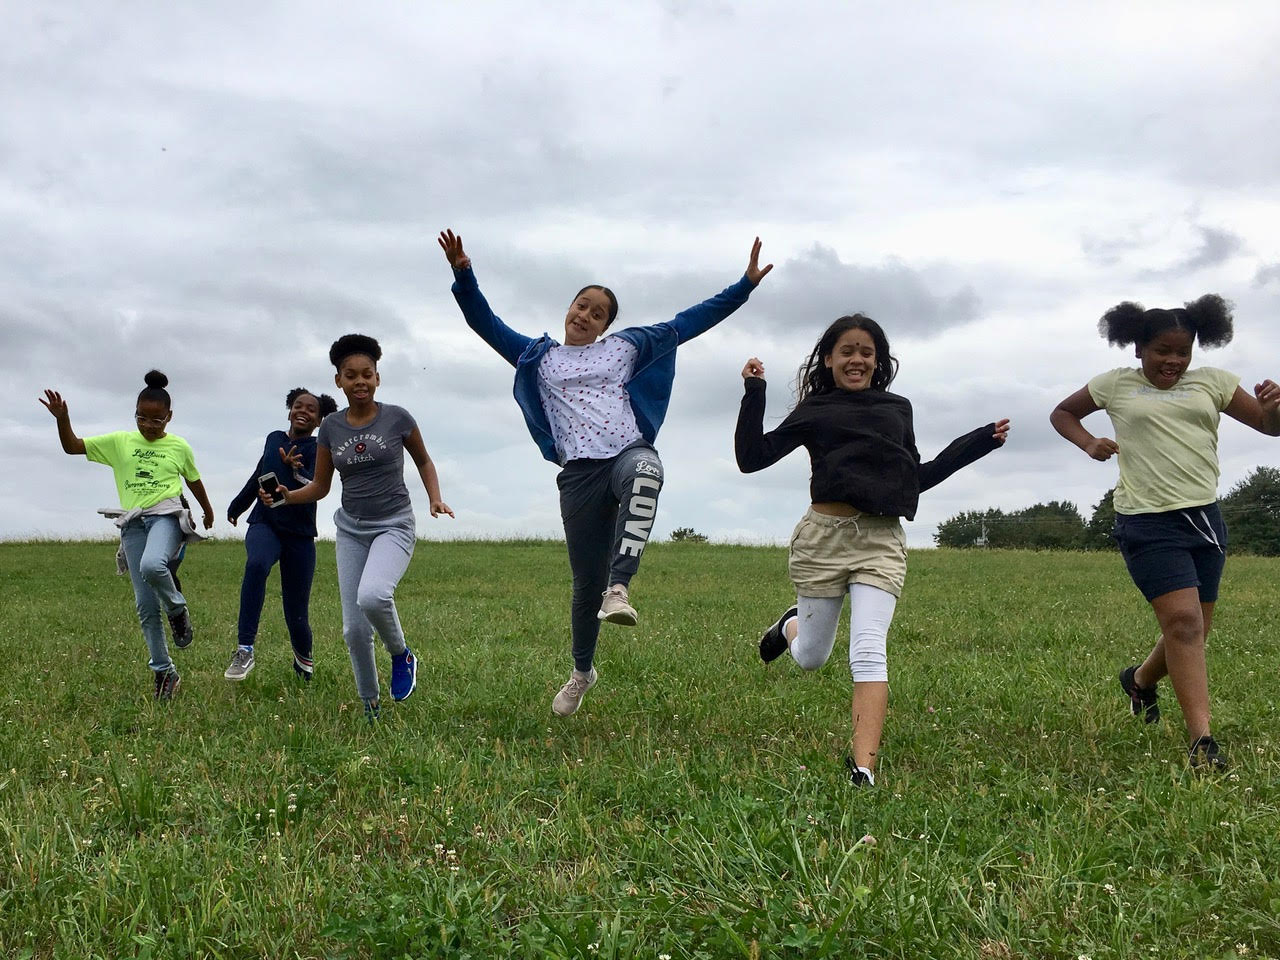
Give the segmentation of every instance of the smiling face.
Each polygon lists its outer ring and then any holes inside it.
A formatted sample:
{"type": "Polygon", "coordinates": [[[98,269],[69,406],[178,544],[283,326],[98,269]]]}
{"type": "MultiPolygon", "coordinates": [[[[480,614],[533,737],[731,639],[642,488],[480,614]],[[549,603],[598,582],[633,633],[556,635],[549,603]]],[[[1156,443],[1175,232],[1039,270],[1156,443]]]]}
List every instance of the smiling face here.
{"type": "Polygon", "coordinates": [[[864,329],[854,328],[848,330],[839,337],[830,353],[823,358],[823,363],[831,372],[836,388],[845,391],[867,390],[871,385],[876,365],[876,347],[871,334],[864,329]]]}
{"type": "Polygon", "coordinates": [[[164,402],[157,400],[141,400],[136,404],[135,419],[139,431],[148,442],[153,442],[165,436],[165,429],[172,416],[172,412],[164,402]]]}
{"type": "Polygon", "coordinates": [[[1192,354],[1193,337],[1190,331],[1180,328],[1170,328],[1160,333],[1148,342],[1137,347],[1136,355],[1141,361],[1143,375],[1152,385],[1160,389],[1169,389],[1178,382],[1189,366],[1192,354]]]}
{"type": "Polygon", "coordinates": [[[574,300],[570,306],[565,319],[565,344],[572,346],[584,346],[595,342],[609,325],[611,317],[611,302],[604,290],[595,286],[583,290],[574,300]]]}
{"type": "Polygon", "coordinates": [[[359,407],[373,402],[373,398],[380,379],[375,363],[368,355],[352,354],[342,360],[335,377],[335,383],[345,394],[349,406],[359,407]]]}
{"type": "Polygon", "coordinates": [[[309,436],[319,424],[320,419],[318,398],[308,393],[301,393],[294,401],[289,411],[290,434],[295,437],[309,436]]]}

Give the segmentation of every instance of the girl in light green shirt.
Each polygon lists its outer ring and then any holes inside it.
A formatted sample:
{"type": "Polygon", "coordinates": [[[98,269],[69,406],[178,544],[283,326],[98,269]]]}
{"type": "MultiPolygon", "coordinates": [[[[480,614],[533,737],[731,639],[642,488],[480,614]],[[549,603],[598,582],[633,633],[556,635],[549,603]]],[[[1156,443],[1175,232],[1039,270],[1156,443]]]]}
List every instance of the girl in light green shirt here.
{"type": "Polygon", "coordinates": [[[184,541],[177,515],[186,509],[180,497],[183,479],[204,512],[203,525],[207,529],[213,525],[213,511],[186,440],[165,432],[172,415],[167,376],[155,370],[146,373],[146,386],[137,397],[135,413],[136,429],[80,439],[70,425],[68,407],[58,391],[48,389],[40,401],[56,419],[61,446],[68,455],[81,455],[112,468],[124,514],[120,537],[135,593],[137,611],[149,651],[155,700],[170,700],[181,681],[167,648],[161,612],[167,616],[176,646],[185,648],[194,637],[186,600],[173,578],[170,563],[184,541]]]}
{"type": "Polygon", "coordinates": [[[1134,714],[1154,723],[1159,717],[1157,683],[1167,674],[1181,707],[1190,740],[1190,763],[1197,769],[1223,769],[1227,763],[1211,733],[1205,647],[1225,558],[1227,532],[1216,501],[1218,476],[1217,431],[1221,412],[1270,436],[1280,436],[1280,386],[1268,379],[1255,385],[1252,396],[1239,386],[1239,376],[1211,367],[1190,368],[1193,343],[1206,347],[1225,345],[1233,336],[1231,306],[1218,295],[1208,295],[1177,309],[1148,309],[1128,301],[1109,310],[1099,323],[1100,332],[1112,345],[1133,346],[1141,367],[1117,369],[1101,374],[1057,405],[1049,420],[1058,432],[1098,462],[1119,456],[1119,476],[1113,496],[1117,517],[1114,534],[1131,576],[1151,606],[1161,628],[1161,638],[1142,663],[1125,668],[1118,677],[1134,714]],[[1095,436],[1082,425],[1082,418],[1105,408],[1113,424],[1116,439],[1095,436]]]}

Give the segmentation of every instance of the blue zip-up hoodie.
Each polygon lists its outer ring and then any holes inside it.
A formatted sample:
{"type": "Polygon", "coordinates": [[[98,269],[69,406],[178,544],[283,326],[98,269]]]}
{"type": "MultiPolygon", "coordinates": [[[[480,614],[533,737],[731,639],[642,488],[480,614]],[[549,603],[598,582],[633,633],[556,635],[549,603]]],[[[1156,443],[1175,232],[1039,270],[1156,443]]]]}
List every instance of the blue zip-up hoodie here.
{"type": "MultiPolygon", "coordinates": [[[[745,276],[712,298],[678,313],[671,321],[623,329],[612,335],[624,339],[638,350],[632,376],[626,387],[641,435],[652,445],[665,418],[675,374],[676,347],[716,326],[745,303],[756,286],[745,276]]],[[[561,344],[546,333],[535,339],[516,332],[494,315],[479,287],[471,267],[456,272],[452,290],[469,326],[516,369],[513,393],[531,435],[547,461],[563,464],[557,451],[548,418],[541,402],[537,380],[539,363],[548,350],[561,344]]]]}
{"type": "Polygon", "coordinates": [[[266,523],[278,533],[317,538],[316,504],[289,505],[273,508],[265,507],[258,497],[258,477],[268,472],[274,472],[279,483],[292,490],[300,489],[314,476],[317,446],[315,435],[294,439],[284,431],[276,430],[266,437],[263,454],[253,474],[228,506],[228,518],[237,518],[252,504],[254,508],[248,519],[249,523],[266,523]],[[302,467],[297,471],[280,456],[280,450],[296,447],[302,458],[302,467]]]}

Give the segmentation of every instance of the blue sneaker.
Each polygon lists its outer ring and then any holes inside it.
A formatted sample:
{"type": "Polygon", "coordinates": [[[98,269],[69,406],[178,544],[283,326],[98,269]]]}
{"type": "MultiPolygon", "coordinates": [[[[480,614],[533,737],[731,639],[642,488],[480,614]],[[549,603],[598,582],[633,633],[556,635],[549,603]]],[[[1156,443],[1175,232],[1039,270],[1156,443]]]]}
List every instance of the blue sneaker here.
{"type": "Polygon", "coordinates": [[[416,687],[416,659],[410,649],[406,646],[404,653],[397,656],[392,656],[392,666],[391,689],[393,700],[398,702],[408,699],[416,687]]]}

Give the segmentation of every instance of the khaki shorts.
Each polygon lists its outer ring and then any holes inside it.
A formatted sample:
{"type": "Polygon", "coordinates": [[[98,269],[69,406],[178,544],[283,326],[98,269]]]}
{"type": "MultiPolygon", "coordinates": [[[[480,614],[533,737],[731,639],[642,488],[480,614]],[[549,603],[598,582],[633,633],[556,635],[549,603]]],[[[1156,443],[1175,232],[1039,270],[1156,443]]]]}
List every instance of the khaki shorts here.
{"type": "Polygon", "coordinates": [[[906,574],[906,547],[905,536],[899,518],[864,514],[853,517],[838,517],[821,514],[809,509],[796,527],[790,542],[788,570],[798,595],[812,597],[842,597],[852,583],[868,584],[900,597],[906,574]]]}

